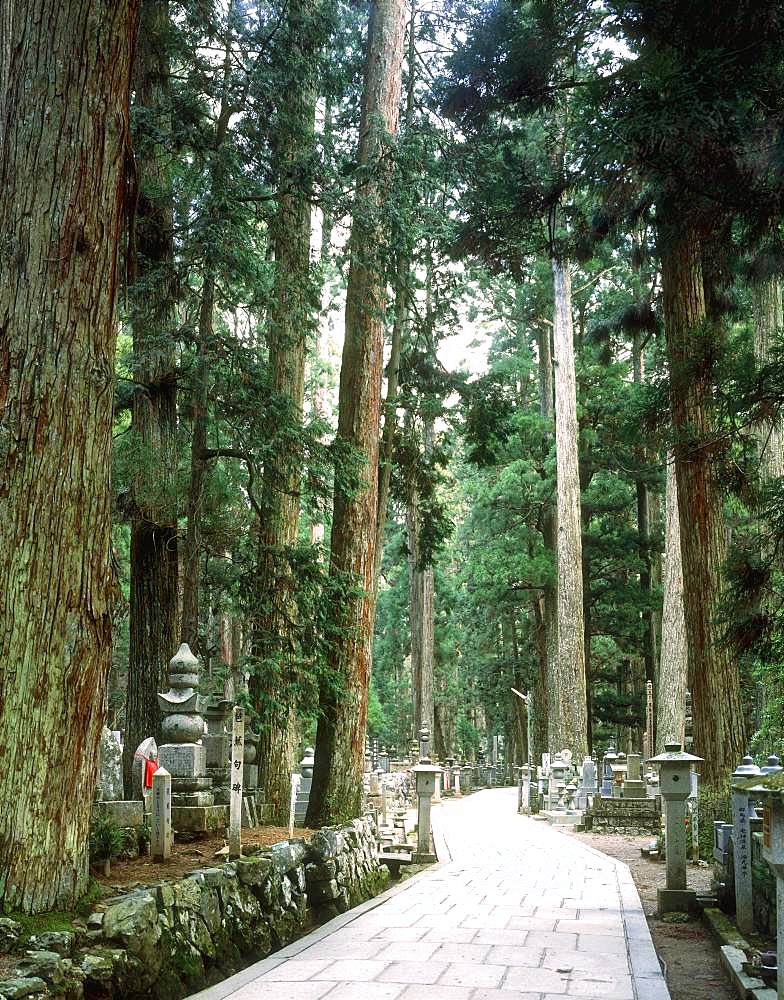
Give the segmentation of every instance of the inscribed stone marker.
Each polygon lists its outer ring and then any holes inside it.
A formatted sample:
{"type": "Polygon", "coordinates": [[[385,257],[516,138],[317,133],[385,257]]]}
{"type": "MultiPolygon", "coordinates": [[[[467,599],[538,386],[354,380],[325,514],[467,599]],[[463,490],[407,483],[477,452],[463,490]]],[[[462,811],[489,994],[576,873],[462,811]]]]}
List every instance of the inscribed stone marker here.
{"type": "Polygon", "coordinates": [[[173,840],[172,823],[172,781],[170,773],[164,768],[160,766],[153,775],[152,784],[151,853],[154,860],[161,861],[167,860],[171,854],[173,840]]]}
{"type": "Polygon", "coordinates": [[[239,858],[241,854],[242,798],[243,788],[244,736],[245,724],[244,709],[240,706],[234,706],[232,720],[231,777],[229,839],[229,858],[239,858]]]}

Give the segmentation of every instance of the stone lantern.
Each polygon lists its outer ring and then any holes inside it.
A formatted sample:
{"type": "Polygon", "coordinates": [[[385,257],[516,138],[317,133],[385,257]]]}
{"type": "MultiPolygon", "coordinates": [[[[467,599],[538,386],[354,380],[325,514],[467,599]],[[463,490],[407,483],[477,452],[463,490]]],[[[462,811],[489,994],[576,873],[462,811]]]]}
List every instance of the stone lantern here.
{"type": "Polygon", "coordinates": [[[441,768],[431,762],[429,756],[429,729],[423,724],[420,734],[420,748],[422,756],[419,764],[412,769],[415,776],[418,802],[417,831],[417,852],[414,856],[414,863],[427,863],[437,860],[432,848],[430,812],[431,808],[431,799],[436,791],[436,784],[441,772],[441,768]]]}
{"type": "Polygon", "coordinates": [[[683,751],[680,743],[666,743],[664,752],[650,759],[651,763],[659,766],[659,782],[660,792],[666,808],[666,861],[667,865],[666,888],[657,890],[659,914],[670,912],[686,912],[694,908],[696,896],[694,892],[687,889],[686,863],[687,848],[686,839],[686,802],[691,792],[691,773],[693,765],[704,759],[683,751]]]}
{"type": "MultiPolygon", "coordinates": [[[[763,856],[775,873],[776,881],[777,951],[777,966],[779,970],[784,969],[784,772],[780,769],[767,774],[740,780],[733,783],[733,792],[743,790],[750,796],[761,799],[764,805],[763,820],[763,856]]],[[[777,984],[777,1000],[784,1000],[784,974],[779,972],[777,984]]]]}

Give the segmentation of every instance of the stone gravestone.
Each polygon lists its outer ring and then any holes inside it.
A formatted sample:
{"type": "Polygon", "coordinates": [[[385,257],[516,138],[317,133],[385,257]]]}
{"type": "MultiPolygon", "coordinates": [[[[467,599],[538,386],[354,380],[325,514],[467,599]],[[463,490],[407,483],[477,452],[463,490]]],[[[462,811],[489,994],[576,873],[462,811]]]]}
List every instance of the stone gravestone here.
{"type": "Polygon", "coordinates": [[[305,749],[303,758],[300,765],[300,770],[302,779],[299,786],[295,803],[295,821],[297,825],[303,825],[307,811],[310,791],[312,785],[314,762],[314,750],[311,746],[305,749]]]}
{"type": "Polygon", "coordinates": [[[172,820],[175,830],[195,833],[214,832],[225,829],[227,822],[227,807],[214,804],[211,779],[206,775],[206,750],[202,741],[205,725],[200,712],[200,703],[197,691],[201,666],[187,644],[182,644],[169,665],[170,691],[157,695],[163,718],[161,730],[165,743],[159,747],[159,762],[172,776],[172,820]]]}
{"type": "Polygon", "coordinates": [[[154,861],[165,861],[170,857],[173,843],[172,814],[172,791],[171,776],[165,768],[161,767],[156,770],[152,780],[151,848],[151,853],[154,861]]]}
{"type": "Polygon", "coordinates": [[[603,765],[601,791],[600,793],[602,798],[608,798],[612,797],[613,791],[613,764],[618,759],[614,749],[611,745],[604,754],[603,761],[603,765]]]}
{"type": "Polygon", "coordinates": [[[596,764],[591,758],[586,756],[582,763],[580,784],[577,791],[576,798],[576,808],[582,810],[588,809],[590,799],[597,793],[597,779],[596,764]]]}
{"type": "Polygon", "coordinates": [[[117,801],[123,799],[122,749],[118,741],[108,727],[104,726],[101,734],[99,764],[99,775],[96,790],[96,798],[101,801],[117,801]]]}
{"type": "Polygon", "coordinates": [[[230,800],[230,777],[231,736],[228,730],[231,718],[232,702],[222,698],[213,697],[208,700],[203,713],[207,723],[207,733],[201,738],[205,748],[206,774],[212,781],[213,796],[215,804],[228,805],[230,800]]]}
{"type": "Polygon", "coordinates": [[[647,798],[647,785],[641,776],[641,759],[640,755],[634,753],[630,753],[627,758],[627,769],[626,776],[623,782],[623,799],[642,799],[647,798]]]}

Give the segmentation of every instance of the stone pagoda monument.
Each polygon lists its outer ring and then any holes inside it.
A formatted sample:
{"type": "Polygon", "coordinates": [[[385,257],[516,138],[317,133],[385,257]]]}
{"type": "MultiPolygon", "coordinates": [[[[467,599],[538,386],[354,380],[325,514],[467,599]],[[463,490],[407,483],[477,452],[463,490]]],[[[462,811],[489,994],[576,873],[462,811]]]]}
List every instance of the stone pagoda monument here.
{"type": "Polygon", "coordinates": [[[223,830],[228,825],[228,807],[221,805],[215,805],[211,779],[206,773],[206,747],[203,741],[205,722],[200,712],[201,705],[197,690],[201,666],[187,644],[182,644],[169,665],[169,691],[158,695],[159,706],[163,717],[161,730],[163,743],[158,750],[159,765],[172,774],[172,825],[178,833],[211,833],[223,830]]]}

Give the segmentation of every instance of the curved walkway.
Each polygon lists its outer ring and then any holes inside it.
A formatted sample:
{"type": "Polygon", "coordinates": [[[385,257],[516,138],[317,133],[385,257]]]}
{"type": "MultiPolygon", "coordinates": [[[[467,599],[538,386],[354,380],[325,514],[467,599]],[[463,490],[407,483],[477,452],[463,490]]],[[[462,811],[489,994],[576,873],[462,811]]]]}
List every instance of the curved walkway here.
{"type": "Polygon", "coordinates": [[[267,959],[197,996],[199,1000],[500,1000],[563,1000],[570,997],[600,997],[604,1000],[670,1000],[635,887],[627,867],[544,824],[516,814],[516,788],[482,791],[461,800],[447,801],[432,811],[440,864],[324,926],[267,959]]]}

